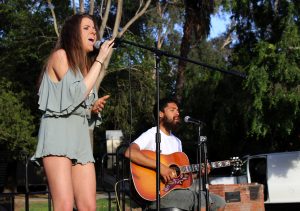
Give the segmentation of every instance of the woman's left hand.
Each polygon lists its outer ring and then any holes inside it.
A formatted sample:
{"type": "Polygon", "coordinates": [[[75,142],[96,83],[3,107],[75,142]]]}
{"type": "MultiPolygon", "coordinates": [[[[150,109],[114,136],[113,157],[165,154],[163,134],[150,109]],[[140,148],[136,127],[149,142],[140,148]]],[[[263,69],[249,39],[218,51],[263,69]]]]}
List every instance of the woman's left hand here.
{"type": "Polygon", "coordinates": [[[97,114],[102,111],[106,103],[106,101],[110,96],[111,95],[106,95],[102,97],[97,100],[94,104],[92,108],[92,112],[97,114]]]}

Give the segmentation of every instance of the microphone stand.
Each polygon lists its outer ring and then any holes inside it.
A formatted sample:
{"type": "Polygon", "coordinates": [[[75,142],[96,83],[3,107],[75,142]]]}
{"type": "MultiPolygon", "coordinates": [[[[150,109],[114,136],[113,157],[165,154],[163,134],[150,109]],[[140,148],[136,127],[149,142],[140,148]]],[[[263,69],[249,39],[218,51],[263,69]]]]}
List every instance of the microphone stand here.
{"type": "Polygon", "coordinates": [[[244,78],[245,78],[248,76],[244,73],[243,73],[233,70],[226,70],[210,65],[197,61],[193,60],[183,57],[176,55],[171,54],[165,51],[158,50],[157,48],[147,47],[136,43],[119,38],[115,38],[115,41],[114,48],[119,46],[123,43],[138,47],[144,49],[148,50],[155,53],[157,55],[170,57],[185,61],[191,63],[208,68],[208,70],[212,70],[217,71],[228,74],[238,76],[244,78]]]}
{"type": "MultiPolygon", "coordinates": [[[[144,49],[148,50],[154,53],[156,57],[156,85],[157,107],[157,121],[156,142],[156,206],[158,211],[160,210],[160,144],[159,113],[159,65],[161,58],[161,56],[165,56],[174,58],[195,64],[208,68],[209,70],[213,70],[229,74],[238,76],[244,78],[246,78],[246,74],[231,70],[231,71],[224,70],[210,65],[193,60],[182,57],[175,55],[173,55],[167,52],[159,50],[156,48],[148,47],[129,41],[119,38],[115,38],[115,41],[114,48],[118,46],[123,43],[138,47],[144,49]]],[[[201,174],[201,166],[200,164],[199,180],[200,182],[201,174]]],[[[200,130],[201,124],[199,127],[199,143],[200,141],[200,130]]],[[[201,144],[198,144],[200,149],[198,150],[201,151],[201,144]]],[[[201,191],[200,188],[199,191],[201,191]]]]}
{"type": "Polygon", "coordinates": [[[160,90],[159,77],[159,71],[161,56],[160,54],[156,52],[155,55],[156,61],[155,65],[156,75],[156,94],[157,100],[156,98],[157,106],[157,111],[156,115],[157,115],[156,121],[157,119],[156,136],[156,210],[160,211],[160,146],[161,140],[160,131],[160,127],[159,111],[160,113],[159,104],[160,95],[159,88],[160,90]]]}
{"type": "Polygon", "coordinates": [[[204,153],[204,183],[203,188],[204,188],[206,192],[206,197],[205,195],[206,201],[206,210],[209,211],[209,197],[208,182],[207,184],[208,178],[208,174],[206,166],[207,166],[207,147],[206,145],[207,137],[203,136],[201,136],[201,129],[203,126],[203,124],[199,124],[198,129],[198,133],[197,152],[197,160],[199,164],[199,168],[198,172],[199,176],[198,183],[198,210],[200,210],[201,206],[201,200],[202,182],[202,150],[204,153]]]}
{"type": "Polygon", "coordinates": [[[203,185],[205,192],[206,190],[206,210],[208,211],[210,210],[209,205],[210,204],[209,197],[209,189],[208,180],[207,163],[207,157],[208,159],[207,152],[207,139],[206,137],[202,137],[200,136],[202,140],[201,141],[203,146],[204,156],[204,166],[205,170],[204,177],[204,187],[203,185]]]}

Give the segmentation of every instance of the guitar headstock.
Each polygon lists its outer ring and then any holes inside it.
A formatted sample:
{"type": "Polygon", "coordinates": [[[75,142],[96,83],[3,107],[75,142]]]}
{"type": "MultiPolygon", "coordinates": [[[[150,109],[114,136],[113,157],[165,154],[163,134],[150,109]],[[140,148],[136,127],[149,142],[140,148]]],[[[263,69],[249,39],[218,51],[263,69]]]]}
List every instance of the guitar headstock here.
{"type": "Polygon", "coordinates": [[[240,157],[233,157],[229,160],[218,161],[212,162],[210,163],[212,168],[219,168],[231,166],[235,169],[238,169],[239,170],[242,165],[242,161],[238,158],[240,157]]]}
{"type": "Polygon", "coordinates": [[[238,157],[231,157],[230,159],[231,165],[233,169],[233,172],[231,173],[235,173],[241,170],[241,167],[243,163],[241,159],[238,157]]]}

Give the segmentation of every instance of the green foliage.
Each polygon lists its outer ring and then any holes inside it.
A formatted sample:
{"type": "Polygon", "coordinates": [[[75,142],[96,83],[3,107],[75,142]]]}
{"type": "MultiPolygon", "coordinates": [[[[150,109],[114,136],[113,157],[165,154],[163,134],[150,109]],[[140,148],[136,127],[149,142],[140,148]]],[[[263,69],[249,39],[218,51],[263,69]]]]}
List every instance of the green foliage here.
{"type": "Polygon", "coordinates": [[[8,81],[4,78],[1,78],[0,83],[0,140],[0,144],[6,148],[7,150],[11,152],[12,156],[11,158],[21,158],[22,155],[32,155],[36,140],[33,136],[35,130],[35,126],[33,122],[33,118],[31,114],[29,109],[24,106],[23,100],[25,96],[25,92],[17,92],[13,88],[12,83],[8,81]]]}
{"type": "MultiPolygon", "coordinates": [[[[110,65],[107,76],[101,84],[100,95],[110,94],[111,96],[107,105],[103,112],[104,123],[103,128],[108,129],[122,129],[126,140],[138,131],[143,131],[153,122],[152,111],[152,107],[154,103],[155,90],[154,87],[154,58],[151,53],[144,51],[140,51],[138,48],[130,46],[126,46],[126,48],[119,48],[113,55],[112,62],[110,65]],[[146,124],[139,124],[142,120],[146,124]]],[[[143,41],[139,38],[128,36],[126,39],[136,43],[145,42],[152,42],[145,40],[143,41]]]]}
{"type": "MultiPolygon", "coordinates": [[[[202,44],[192,51],[189,57],[207,64],[228,70],[232,69],[247,73],[247,79],[218,73],[193,65],[188,65],[185,74],[185,85],[182,116],[187,114],[198,118],[207,123],[201,132],[208,137],[208,145],[210,156],[220,160],[237,153],[242,154],[288,150],[300,150],[298,126],[300,118],[299,111],[300,94],[299,45],[299,24],[298,19],[300,10],[293,4],[299,4],[295,2],[282,1],[276,11],[266,2],[238,1],[225,5],[227,11],[230,6],[233,19],[236,24],[232,43],[226,51],[220,49],[225,36],[202,44]]],[[[185,149],[195,152],[194,146],[197,140],[196,128],[190,124],[181,128],[183,142],[185,149]]]]}
{"type": "MultiPolygon", "coordinates": [[[[220,156],[220,149],[224,150],[221,156],[232,155],[235,151],[248,152],[249,142],[258,148],[265,142],[266,149],[276,150],[299,149],[299,132],[298,125],[300,121],[299,115],[300,79],[299,61],[300,49],[299,22],[300,2],[283,0],[275,8],[275,1],[262,1],[236,0],[232,1],[217,1],[215,6],[222,6],[223,11],[230,11],[235,25],[233,41],[229,48],[221,49],[225,37],[195,44],[196,36],[191,36],[191,50],[188,57],[227,70],[233,69],[247,73],[248,77],[244,79],[209,70],[203,67],[187,64],[183,94],[182,115],[189,115],[199,118],[207,123],[204,133],[212,143],[208,149],[220,156]]],[[[37,119],[36,90],[35,83],[44,61],[57,39],[53,26],[53,21],[46,1],[7,0],[0,4],[0,76],[7,79],[1,79],[1,138],[1,142],[14,153],[24,149],[30,153],[34,148],[32,144],[38,123],[37,119]],[[24,92],[16,91],[9,81],[14,81],[24,92]]],[[[155,59],[152,52],[125,44],[114,53],[108,69],[108,73],[101,85],[99,95],[110,94],[111,96],[102,114],[104,122],[100,130],[121,129],[126,139],[138,135],[153,124],[152,106],[155,100],[155,59]]],[[[166,33],[161,49],[175,55],[179,55],[185,15],[182,1],[162,2],[161,7],[167,6],[161,17],[153,8],[131,26],[124,38],[148,47],[155,46],[159,32],[166,33]]],[[[178,64],[178,60],[162,56],[160,64],[160,96],[173,96],[175,92],[178,64]]],[[[71,12],[70,1],[55,1],[53,3],[59,26],[71,12]]],[[[123,27],[134,14],[138,6],[135,1],[125,1],[122,22],[123,27]]],[[[190,141],[196,140],[195,128],[190,125],[181,128],[183,142],[187,146],[190,141]]],[[[113,9],[107,25],[112,26],[114,13],[113,9]]],[[[197,17],[203,17],[196,10],[197,17]]],[[[209,20],[207,13],[204,20],[209,20]]]]}
{"type": "MultiPolygon", "coordinates": [[[[49,49],[54,44],[56,37],[54,33],[49,33],[50,30],[53,31],[53,26],[48,23],[52,23],[47,19],[44,2],[20,1],[9,1],[5,4],[0,4],[0,9],[1,19],[0,24],[2,36],[0,38],[0,47],[4,52],[1,51],[1,63],[6,62],[8,67],[4,68],[13,71],[21,71],[17,69],[20,66],[26,69],[30,66],[31,68],[30,73],[34,73],[36,70],[32,68],[32,64],[41,62],[45,57],[45,53],[49,53],[49,49]],[[10,54],[5,53],[9,50],[10,54]]],[[[35,67],[40,71],[39,70],[39,66],[35,67]]],[[[5,72],[2,68],[1,72],[5,72]]]]}
{"type": "Polygon", "coordinates": [[[279,42],[278,46],[262,42],[257,45],[257,57],[253,59],[249,67],[249,76],[245,86],[253,96],[253,107],[249,113],[249,119],[253,118],[250,134],[257,134],[263,136],[272,132],[271,128],[275,129],[276,128],[282,131],[283,135],[289,135],[294,127],[293,123],[299,116],[299,110],[300,94],[299,90],[300,70],[296,62],[299,58],[295,57],[294,52],[288,52],[287,48],[293,47],[289,45],[281,46],[279,42]],[[264,115],[272,113],[272,119],[264,118],[264,115]],[[275,117],[278,122],[274,124],[275,117]]]}
{"type": "Polygon", "coordinates": [[[299,131],[297,126],[300,116],[299,108],[300,98],[300,85],[299,46],[300,42],[299,35],[299,24],[296,17],[299,17],[299,11],[295,9],[295,3],[292,1],[281,1],[277,8],[267,3],[257,3],[245,1],[245,4],[236,5],[233,9],[237,22],[237,34],[239,39],[234,47],[234,53],[232,57],[233,64],[237,64],[244,65],[248,76],[244,84],[244,91],[249,94],[243,107],[247,124],[247,134],[249,139],[253,138],[268,141],[272,150],[277,150],[290,149],[289,146],[294,145],[298,142],[298,137],[299,131]]]}
{"type": "MultiPolygon", "coordinates": [[[[200,119],[207,124],[200,133],[208,137],[208,146],[210,159],[220,160],[230,156],[235,155],[237,151],[241,151],[241,145],[237,144],[240,138],[244,136],[243,129],[244,124],[241,116],[242,110],[241,99],[245,96],[241,93],[242,87],[242,79],[234,76],[230,76],[219,72],[215,70],[193,65],[188,65],[186,71],[185,77],[186,77],[184,96],[181,116],[189,115],[200,119]],[[219,152],[222,148],[222,153],[219,152]]],[[[227,69],[225,59],[229,52],[219,50],[223,40],[220,38],[208,42],[204,41],[196,48],[192,50],[190,56],[206,64],[223,69],[227,69]]],[[[183,141],[184,149],[192,155],[196,153],[196,146],[198,133],[196,125],[186,124],[181,127],[180,133],[183,141]]]]}
{"type": "Polygon", "coordinates": [[[16,156],[23,154],[32,155],[34,148],[35,136],[37,132],[36,129],[38,125],[38,116],[36,99],[37,95],[36,82],[42,67],[44,60],[49,53],[56,39],[55,33],[51,24],[51,16],[47,9],[45,1],[12,0],[8,0],[0,4],[0,56],[1,96],[1,114],[0,118],[1,124],[1,143],[16,156]]]}
{"type": "Polygon", "coordinates": [[[43,62],[49,53],[56,40],[56,36],[53,29],[53,25],[51,25],[50,14],[46,9],[46,2],[42,1],[29,1],[23,0],[21,1],[9,0],[4,4],[0,4],[0,30],[1,34],[0,39],[0,67],[1,65],[0,75],[7,78],[8,80],[16,82],[31,95],[24,99],[24,104],[32,110],[32,114],[38,114],[34,112],[37,107],[36,102],[37,91],[36,86],[37,79],[43,65],[43,62]]]}

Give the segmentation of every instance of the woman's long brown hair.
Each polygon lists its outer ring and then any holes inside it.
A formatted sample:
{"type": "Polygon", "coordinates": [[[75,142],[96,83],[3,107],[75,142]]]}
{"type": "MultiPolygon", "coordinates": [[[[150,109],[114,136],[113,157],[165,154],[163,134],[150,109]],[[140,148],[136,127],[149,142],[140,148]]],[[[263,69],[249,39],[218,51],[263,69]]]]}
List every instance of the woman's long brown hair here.
{"type": "Polygon", "coordinates": [[[64,49],[66,53],[69,66],[74,73],[76,74],[79,69],[84,76],[88,70],[89,70],[93,63],[95,58],[95,52],[91,52],[87,54],[83,49],[81,36],[81,32],[80,25],[83,18],[87,18],[91,19],[94,23],[96,30],[97,41],[99,38],[98,28],[95,19],[91,15],[87,14],[76,14],[66,19],[55,47],[54,47],[45,63],[40,75],[38,82],[38,86],[39,88],[44,73],[46,70],[49,59],[54,52],[60,49],[64,49]]]}

